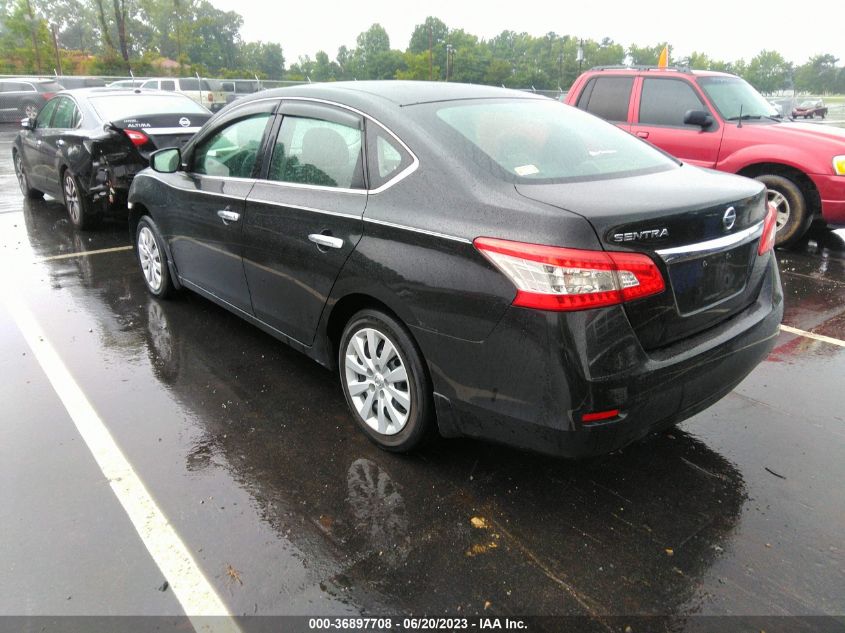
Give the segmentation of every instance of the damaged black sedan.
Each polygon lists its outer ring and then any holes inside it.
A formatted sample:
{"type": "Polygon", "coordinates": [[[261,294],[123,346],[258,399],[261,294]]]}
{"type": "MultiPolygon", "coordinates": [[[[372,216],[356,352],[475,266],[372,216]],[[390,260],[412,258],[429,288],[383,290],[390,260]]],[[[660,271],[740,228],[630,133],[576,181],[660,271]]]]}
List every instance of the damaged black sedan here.
{"type": "Polygon", "coordinates": [[[183,146],[211,115],[208,110],[184,95],[145,90],[118,90],[107,88],[96,88],[61,92],[46,103],[35,118],[25,118],[13,147],[13,163],[22,193],[28,197],[39,197],[46,193],[64,202],[71,222],[78,229],[94,228],[111,206],[125,205],[128,189],[135,174],[147,166],[150,153],[158,149],[183,146]]]}

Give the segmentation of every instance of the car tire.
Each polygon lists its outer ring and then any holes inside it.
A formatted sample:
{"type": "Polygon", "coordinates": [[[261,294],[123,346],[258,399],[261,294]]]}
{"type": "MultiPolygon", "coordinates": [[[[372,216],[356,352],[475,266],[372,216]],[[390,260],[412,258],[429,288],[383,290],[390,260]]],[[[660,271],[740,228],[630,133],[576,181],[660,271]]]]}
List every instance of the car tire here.
{"type": "Polygon", "coordinates": [[[775,205],[778,212],[778,225],[775,246],[780,247],[788,247],[794,244],[804,236],[812,221],[812,215],[809,211],[806,198],[799,185],[789,178],[783,176],[771,174],[763,174],[755,178],[766,185],[768,200],[775,205]]]}
{"type": "Polygon", "coordinates": [[[351,318],[344,329],[338,351],[338,367],[343,392],[354,419],[370,440],[383,449],[392,452],[409,452],[420,447],[434,436],[435,424],[431,385],[421,354],[405,327],[393,317],[376,310],[362,310],[351,318]]]}
{"type": "Polygon", "coordinates": [[[102,219],[102,213],[96,209],[94,201],[82,190],[76,176],[67,168],[62,175],[62,189],[64,201],[69,220],[74,227],[79,230],[89,230],[97,227],[102,219]]]}
{"type": "Polygon", "coordinates": [[[43,192],[39,190],[30,187],[28,177],[26,174],[21,155],[16,150],[13,154],[13,159],[15,172],[21,192],[26,198],[35,199],[43,197],[43,192]]]}
{"type": "Polygon", "coordinates": [[[165,299],[173,295],[175,291],[170,274],[169,261],[163,240],[153,220],[148,216],[143,216],[138,223],[135,234],[134,249],[148,292],[155,297],[165,299]]]}

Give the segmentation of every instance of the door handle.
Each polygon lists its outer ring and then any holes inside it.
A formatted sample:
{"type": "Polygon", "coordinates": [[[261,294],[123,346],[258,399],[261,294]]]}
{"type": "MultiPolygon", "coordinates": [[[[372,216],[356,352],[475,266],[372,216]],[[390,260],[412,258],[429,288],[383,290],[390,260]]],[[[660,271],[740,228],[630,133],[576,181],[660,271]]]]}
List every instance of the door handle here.
{"type": "Polygon", "coordinates": [[[650,136],[648,131],[637,131],[635,135],[641,138],[646,139],[650,136]]]}
{"type": "Polygon", "coordinates": [[[308,235],[309,240],[322,247],[338,249],[342,247],[344,243],[342,239],[318,233],[308,235]]]}
{"type": "Polygon", "coordinates": [[[232,211],[227,208],[227,209],[217,211],[217,215],[221,218],[224,224],[227,225],[231,222],[235,222],[239,221],[240,217],[240,213],[232,211]]]}

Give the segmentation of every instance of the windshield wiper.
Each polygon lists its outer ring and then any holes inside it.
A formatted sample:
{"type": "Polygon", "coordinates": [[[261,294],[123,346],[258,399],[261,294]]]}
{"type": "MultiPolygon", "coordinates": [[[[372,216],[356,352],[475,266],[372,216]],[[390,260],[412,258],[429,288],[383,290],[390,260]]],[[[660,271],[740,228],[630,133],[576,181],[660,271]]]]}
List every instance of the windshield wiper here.
{"type": "Polygon", "coordinates": [[[762,118],[762,115],[743,114],[740,116],[736,116],[725,119],[729,121],[744,120],[750,120],[748,119],[758,120],[762,118]]]}

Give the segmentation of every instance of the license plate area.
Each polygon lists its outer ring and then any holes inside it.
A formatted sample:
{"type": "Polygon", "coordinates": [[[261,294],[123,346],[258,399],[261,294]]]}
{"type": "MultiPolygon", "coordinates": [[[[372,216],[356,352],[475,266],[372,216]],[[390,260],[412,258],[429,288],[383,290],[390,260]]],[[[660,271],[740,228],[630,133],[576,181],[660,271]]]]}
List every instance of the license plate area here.
{"type": "Polygon", "coordinates": [[[751,242],[730,249],[669,264],[668,269],[670,281],[679,313],[684,317],[712,307],[717,304],[739,294],[745,289],[754,259],[756,242],[751,242]]]}

